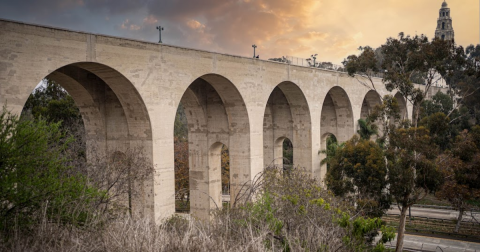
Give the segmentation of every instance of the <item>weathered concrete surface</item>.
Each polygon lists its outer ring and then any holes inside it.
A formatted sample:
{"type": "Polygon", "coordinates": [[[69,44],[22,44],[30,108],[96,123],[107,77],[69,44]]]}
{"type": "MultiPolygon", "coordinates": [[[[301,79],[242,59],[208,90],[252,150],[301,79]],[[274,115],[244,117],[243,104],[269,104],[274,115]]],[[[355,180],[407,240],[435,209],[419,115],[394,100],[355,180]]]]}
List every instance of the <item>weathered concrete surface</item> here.
{"type": "MultiPolygon", "coordinates": [[[[374,93],[344,73],[290,65],[281,63],[119,38],[0,20],[0,104],[19,114],[29,95],[38,83],[47,76],[58,81],[72,95],[83,116],[90,150],[107,155],[130,148],[142,148],[155,167],[155,172],[145,187],[138,212],[156,219],[167,217],[174,213],[174,149],[173,136],[175,113],[180,102],[185,106],[189,127],[189,143],[192,197],[192,212],[203,219],[208,215],[208,211],[221,201],[220,189],[219,148],[222,144],[228,146],[230,155],[232,200],[238,191],[275,158],[280,157],[279,145],[284,138],[290,139],[294,147],[294,162],[306,168],[322,180],[326,171],[320,167],[321,156],[317,153],[325,144],[325,135],[334,134],[341,142],[349,139],[357,130],[357,121],[378,101],[378,97],[389,93],[377,78],[378,93],[374,93]]],[[[402,100],[404,115],[411,115],[412,107],[402,100]]]]}

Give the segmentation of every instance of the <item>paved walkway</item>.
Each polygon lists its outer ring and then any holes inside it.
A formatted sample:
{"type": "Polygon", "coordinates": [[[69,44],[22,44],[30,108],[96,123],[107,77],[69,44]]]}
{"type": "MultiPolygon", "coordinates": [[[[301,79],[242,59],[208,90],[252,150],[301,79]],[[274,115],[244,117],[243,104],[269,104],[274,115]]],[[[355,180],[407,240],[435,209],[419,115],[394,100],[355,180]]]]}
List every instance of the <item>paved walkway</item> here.
{"type": "MultiPolygon", "coordinates": [[[[431,237],[415,235],[406,234],[404,242],[404,249],[407,251],[424,251],[447,252],[480,252],[480,243],[443,238],[431,237]]],[[[390,243],[385,244],[395,247],[396,243],[396,239],[390,243]]]]}
{"type": "MultiPolygon", "coordinates": [[[[447,219],[457,219],[458,217],[459,212],[454,210],[442,209],[425,208],[417,207],[412,207],[411,210],[412,216],[416,216],[432,218],[447,219]]],[[[466,222],[469,221],[473,221],[472,216],[468,216],[472,213],[475,218],[475,219],[480,220],[480,212],[473,212],[475,213],[465,212],[462,221],[466,222]]],[[[387,211],[387,214],[398,214],[400,213],[397,207],[396,206],[392,206],[392,208],[387,211]]],[[[408,213],[407,211],[407,215],[408,217],[408,213]]]]}

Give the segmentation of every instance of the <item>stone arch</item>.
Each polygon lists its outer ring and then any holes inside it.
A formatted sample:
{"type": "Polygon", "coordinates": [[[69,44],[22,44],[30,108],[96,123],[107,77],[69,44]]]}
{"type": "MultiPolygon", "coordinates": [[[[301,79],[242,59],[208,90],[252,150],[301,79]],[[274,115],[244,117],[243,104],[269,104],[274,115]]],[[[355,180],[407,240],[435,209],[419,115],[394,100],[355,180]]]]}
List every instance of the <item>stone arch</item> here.
{"type": "MultiPolygon", "coordinates": [[[[72,97],[80,111],[86,132],[87,159],[96,158],[108,158],[117,153],[122,153],[129,149],[139,149],[147,159],[149,164],[153,167],[152,160],[152,134],[150,118],[143,100],[134,85],[126,77],[116,70],[106,65],[90,62],[78,62],[63,66],[53,71],[45,77],[50,79],[61,85],[72,97]]],[[[154,217],[153,184],[153,173],[150,178],[143,183],[137,185],[142,193],[139,197],[133,199],[134,203],[132,211],[134,215],[154,217]]]]}
{"type": "MultiPolygon", "coordinates": [[[[326,153],[323,152],[326,150],[327,150],[327,141],[328,137],[333,136],[338,142],[338,138],[333,133],[329,132],[325,132],[325,133],[321,135],[321,145],[319,153],[320,163],[327,157],[326,153]]],[[[323,185],[327,170],[327,165],[325,164],[323,165],[321,165],[320,174],[321,183],[322,183],[323,185]]]]}
{"type": "MultiPolygon", "coordinates": [[[[284,161],[283,150],[284,141],[288,140],[287,139],[291,142],[291,140],[287,137],[282,136],[280,137],[274,141],[273,152],[274,156],[274,160],[269,164],[269,166],[273,165],[276,167],[281,167],[284,165],[284,161]]],[[[292,144],[293,146],[293,141],[292,144]]]]}
{"type": "Polygon", "coordinates": [[[312,171],[312,155],[311,148],[312,144],[311,137],[311,119],[309,107],[305,95],[299,86],[291,82],[282,82],[273,89],[268,99],[264,114],[264,129],[263,133],[264,153],[264,166],[266,167],[272,163],[279,164],[282,160],[278,158],[283,156],[278,151],[278,140],[288,138],[293,143],[293,164],[307,169],[312,171]]]}
{"type": "MultiPolygon", "coordinates": [[[[365,96],[363,101],[362,104],[360,118],[362,119],[366,119],[368,115],[372,112],[376,105],[378,105],[382,104],[382,100],[380,95],[374,90],[370,90],[365,96]]],[[[376,121],[375,124],[378,128],[378,133],[382,133],[382,124],[378,121],[376,121]]],[[[358,126],[358,129],[360,129],[360,126],[358,126]]]]}
{"type": "Polygon", "coordinates": [[[377,104],[381,104],[382,102],[380,95],[374,90],[370,90],[365,96],[363,101],[362,104],[361,113],[360,118],[364,119],[372,112],[374,108],[377,104]]]}
{"type": "Polygon", "coordinates": [[[230,162],[230,196],[232,205],[243,184],[249,181],[250,175],[250,127],[245,102],[234,84],[224,77],[216,74],[208,74],[195,79],[187,88],[180,101],[184,108],[188,124],[188,129],[190,181],[190,189],[191,199],[190,208],[193,215],[202,219],[208,219],[210,210],[216,207],[217,198],[213,202],[210,198],[220,196],[221,203],[221,172],[218,179],[216,173],[210,167],[209,157],[215,160],[215,155],[211,156],[212,151],[218,149],[217,142],[228,146],[230,162]]]}
{"type": "MultiPolygon", "coordinates": [[[[320,142],[321,150],[326,149],[326,140],[329,135],[334,135],[338,142],[345,142],[355,133],[353,112],[350,100],[345,90],[340,87],[336,86],[331,88],[325,97],[322,108],[320,123],[320,142]]],[[[322,181],[325,179],[327,165],[322,165],[320,168],[320,172],[319,176],[322,181]]],[[[322,154],[320,154],[320,161],[326,157],[322,154]]]]}
{"type": "Polygon", "coordinates": [[[397,101],[399,106],[400,112],[400,120],[404,120],[409,118],[407,106],[407,103],[405,99],[401,94],[400,92],[397,92],[394,97],[397,101]]]}
{"type": "Polygon", "coordinates": [[[335,86],[329,90],[324,100],[322,108],[321,117],[321,136],[325,135],[328,132],[336,136],[339,142],[344,142],[348,140],[355,132],[354,127],[354,121],[353,112],[350,100],[346,92],[341,87],[335,86]]]}

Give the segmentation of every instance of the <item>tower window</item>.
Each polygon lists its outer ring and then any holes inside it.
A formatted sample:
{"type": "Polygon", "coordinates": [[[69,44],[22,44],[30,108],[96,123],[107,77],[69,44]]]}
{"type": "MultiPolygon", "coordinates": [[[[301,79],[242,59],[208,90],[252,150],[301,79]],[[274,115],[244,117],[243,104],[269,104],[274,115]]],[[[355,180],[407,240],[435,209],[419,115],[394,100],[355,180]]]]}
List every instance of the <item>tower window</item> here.
{"type": "Polygon", "coordinates": [[[445,29],[445,22],[442,22],[442,29],[445,29]]]}
{"type": "Polygon", "coordinates": [[[443,33],[441,37],[442,39],[443,41],[445,39],[445,35],[443,33]]]}
{"type": "Polygon", "coordinates": [[[446,15],[449,16],[449,12],[447,12],[446,15]]]}

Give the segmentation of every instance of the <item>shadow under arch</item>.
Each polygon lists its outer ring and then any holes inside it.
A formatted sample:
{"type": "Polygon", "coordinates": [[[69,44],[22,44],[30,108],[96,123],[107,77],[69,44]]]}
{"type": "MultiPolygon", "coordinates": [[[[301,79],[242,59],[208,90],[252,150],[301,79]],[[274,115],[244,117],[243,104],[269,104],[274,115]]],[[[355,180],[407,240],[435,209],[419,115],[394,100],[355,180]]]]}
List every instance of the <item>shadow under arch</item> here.
{"type": "Polygon", "coordinates": [[[264,147],[264,166],[268,167],[272,162],[276,165],[283,164],[283,154],[279,142],[280,138],[283,145],[283,139],[287,138],[293,143],[293,165],[302,167],[309,171],[312,171],[312,154],[311,149],[312,145],[311,132],[311,119],[310,110],[305,95],[299,86],[288,80],[277,85],[272,91],[267,102],[264,114],[263,141],[264,147]]]}
{"type": "Polygon", "coordinates": [[[409,119],[408,111],[407,107],[407,103],[404,97],[402,96],[400,92],[397,92],[394,97],[397,101],[399,106],[400,112],[400,120],[404,120],[409,119]]]}
{"type": "Polygon", "coordinates": [[[336,136],[339,142],[345,142],[355,133],[354,128],[354,121],[352,106],[349,98],[347,94],[343,88],[336,86],[329,90],[325,98],[322,106],[321,119],[321,136],[328,132],[336,136]]]}
{"type": "Polygon", "coordinates": [[[218,146],[214,143],[220,143],[228,145],[230,169],[230,200],[233,205],[237,194],[242,190],[242,186],[251,180],[250,157],[250,127],[248,114],[244,100],[240,93],[233,83],[223,76],[215,74],[206,74],[194,80],[186,89],[180,101],[185,111],[188,127],[189,169],[190,205],[191,213],[201,219],[208,219],[210,210],[216,207],[210,199],[221,194],[221,180],[210,167],[210,156],[212,146],[218,146]]]}
{"type": "Polygon", "coordinates": [[[381,96],[375,90],[371,90],[367,92],[363,100],[361,109],[361,113],[360,118],[365,119],[373,110],[375,106],[381,104],[382,102],[381,96]]]}
{"type": "MultiPolygon", "coordinates": [[[[360,118],[365,120],[373,111],[376,105],[381,105],[382,103],[382,99],[378,92],[374,90],[369,90],[366,94],[362,103],[360,118]]],[[[381,134],[383,125],[378,120],[373,123],[377,126],[377,134],[381,134]]],[[[360,123],[358,126],[358,130],[360,130],[360,123]]],[[[370,136],[375,139],[376,139],[376,136],[370,136]]]]}
{"type": "MultiPolygon", "coordinates": [[[[124,152],[129,149],[136,149],[141,150],[149,165],[153,167],[152,160],[152,133],[149,115],[143,100],[133,84],[122,74],[109,66],[92,62],[79,62],[63,66],[48,74],[46,78],[53,80],[65,89],[71,95],[81,114],[86,133],[87,160],[94,157],[107,160],[117,152],[124,152]]],[[[136,185],[141,189],[142,193],[134,199],[133,211],[134,215],[140,215],[154,218],[154,203],[153,195],[149,192],[153,190],[153,174],[150,174],[148,180],[136,185]]]]}
{"type": "MultiPolygon", "coordinates": [[[[338,86],[336,86],[331,88],[325,97],[322,107],[320,122],[320,147],[321,145],[320,153],[320,161],[326,157],[321,152],[322,150],[326,150],[327,146],[327,139],[329,135],[333,135],[339,143],[347,141],[355,132],[353,112],[350,100],[344,89],[338,86]]],[[[323,182],[324,181],[327,169],[327,165],[320,165],[320,169],[318,170],[318,174],[314,174],[323,182]]]]}

